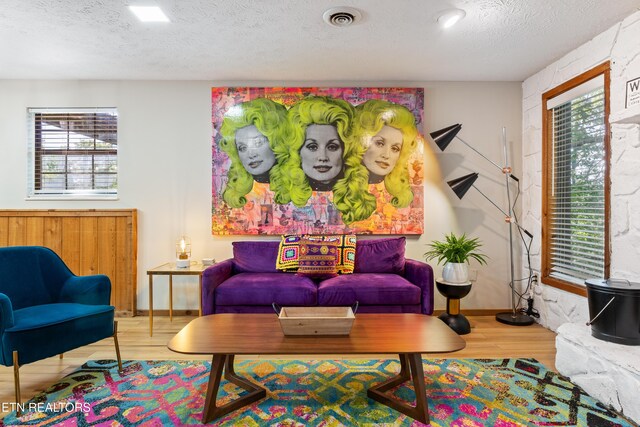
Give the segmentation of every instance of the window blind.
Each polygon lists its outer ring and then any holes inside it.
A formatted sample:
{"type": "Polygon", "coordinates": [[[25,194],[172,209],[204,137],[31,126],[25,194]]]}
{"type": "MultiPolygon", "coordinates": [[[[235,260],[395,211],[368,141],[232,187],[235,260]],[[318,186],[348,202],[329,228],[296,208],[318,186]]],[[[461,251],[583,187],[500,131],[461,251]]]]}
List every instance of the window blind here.
{"type": "Polygon", "coordinates": [[[46,196],[86,196],[107,197],[117,195],[117,173],[118,169],[117,156],[118,141],[117,136],[117,110],[113,108],[84,108],[76,109],[30,108],[28,112],[29,116],[29,197],[46,196]]]}
{"type": "Polygon", "coordinates": [[[549,200],[550,276],[563,280],[583,285],[586,278],[603,278],[605,273],[605,182],[606,164],[605,139],[606,135],[605,114],[605,89],[601,86],[550,108],[552,131],[552,193],[549,200]]]}

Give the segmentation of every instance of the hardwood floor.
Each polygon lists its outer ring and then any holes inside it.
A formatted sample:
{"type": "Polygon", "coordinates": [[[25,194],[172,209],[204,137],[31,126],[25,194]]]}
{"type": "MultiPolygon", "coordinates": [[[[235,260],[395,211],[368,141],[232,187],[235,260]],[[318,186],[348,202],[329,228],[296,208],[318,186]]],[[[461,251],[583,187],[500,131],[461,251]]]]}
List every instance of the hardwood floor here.
{"type": "MultiPolygon", "coordinates": [[[[472,327],[471,334],[463,336],[467,344],[466,348],[456,353],[433,355],[439,358],[515,358],[520,357],[535,358],[550,369],[555,370],[555,333],[536,324],[525,327],[517,327],[505,325],[496,321],[493,316],[468,316],[472,327]]],[[[148,317],[139,316],[132,318],[119,318],[118,322],[120,350],[123,360],[196,359],[210,360],[212,356],[191,356],[175,353],[167,349],[166,344],[181,328],[194,318],[185,316],[175,317],[171,323],[168,317],[154,316],[154,337],[149,337],[149,324],[148,317]]],[[[106,339],[99,342],[64,354],[64,358],[54,357],[20,367],[21,398],[24,402],[62,377],[72,372],[89,359],[115,359],[114,339],[106,339]]],[[[14,402],[13,367],[0,366],[0,403],[14,402]]],[[[332,358],[332,356],[309,355],[306,359],[332,358]]],[[[244,358],[269,358],[264,355],[244,358]]],[[[372,355],[371,358],[380,358],[382,355],[372,355]]],[[[354,358],[362,358],[367,356],[347,356],[354,358]]],[[[289,358],[302,358],[299,356],[289,356],[289,358]]],[[[422,356],[429,359],[429,353],[422,356]]],[[[0,417],[5,414],[0,411],[0,417]]],[[[333,358],[342,358],[338,355],[333,358]]]]}

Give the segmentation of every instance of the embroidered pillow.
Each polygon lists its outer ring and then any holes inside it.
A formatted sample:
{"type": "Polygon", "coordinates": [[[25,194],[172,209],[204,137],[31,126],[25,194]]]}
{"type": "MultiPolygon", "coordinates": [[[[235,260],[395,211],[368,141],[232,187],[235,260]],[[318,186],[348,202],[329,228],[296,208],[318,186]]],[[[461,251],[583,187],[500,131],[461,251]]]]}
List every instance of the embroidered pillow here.
{"type": "Polygon", "coordinates": [[[276,262],[276,269],[283,271],[295,271],[298,269],[299,261],[299,243],[302,236],[296,235],[283,235],[279,247],[276,262]]]}
{"type": "Polygon", "coordinates": [[[333,277],[337,276],[336,261],[337,263],[337,248],[338,244],[337,240],[329,241],[320,241],[304,238],[299,241],[299,265],[297,274],[309,277],[321,279],[333,277]]]}

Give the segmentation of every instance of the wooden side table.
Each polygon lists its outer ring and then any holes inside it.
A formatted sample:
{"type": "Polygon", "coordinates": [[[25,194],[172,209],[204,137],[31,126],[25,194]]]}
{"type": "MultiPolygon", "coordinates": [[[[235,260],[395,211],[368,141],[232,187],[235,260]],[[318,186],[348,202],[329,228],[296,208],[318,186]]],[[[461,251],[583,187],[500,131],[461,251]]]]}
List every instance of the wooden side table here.
{"type": "Polygon", "coordinates": [[[458,284],[447,282],[442,279],[438,279],[436,282],[436,287],[441,294],[447,298],[446,313],[442,313],[438,317],[456,332],[460,335],[464,335],[470,333],[470,324],[468,320],[464,315],[460,313],[460,299],[467,295],[471,289],[471,282],[458,284]]]}
{"type": "Polygon", "coordinates": [[[153,328],[153,275],[169,275],[169,311],[170,321],[172,321],[173,308],[172,297],[173,299],[172,281],[173,275],[187,275],[198,276],[199,286],[199,316],[202,316],[202,275],[205,269],[209,267],[199,263],[193,264],[186,268],[177,268],[175,262],[170,262],[151,269],[147,271],[149,278],[149,320],[150,336],[152,336],[153,328]]]}

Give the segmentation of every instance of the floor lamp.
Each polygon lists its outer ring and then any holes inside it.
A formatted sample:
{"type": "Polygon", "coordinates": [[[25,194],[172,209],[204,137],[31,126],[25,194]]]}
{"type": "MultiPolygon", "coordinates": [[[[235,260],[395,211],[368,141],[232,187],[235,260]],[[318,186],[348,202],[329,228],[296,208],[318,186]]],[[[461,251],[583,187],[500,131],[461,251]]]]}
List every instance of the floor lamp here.
{"type": "Polygon", "coordinates": [[[518,311],[516,299],[514,263],[513,230],[513,224],[533,240],[533,235],[518,224],[513,212],[512,199],[510,187],[510,179],[518,182],[518,178],[511,174],[511,168],[508,163],[506,136],[506,129],[503,128],[502,136],[504,160],[505,166],[501,166],[485,156],[469,144],[456,135],[462,129],[462,124],[456,124],[431,133],[430,136],[443,152],[455,137],[456,138],[499,169],[505,176],[505,183],[508,205],[507,211],[498,206],[495,202],[474,185],[479,175],[475,172],[447,182],[450,187],[460,200],[472,186],[477,191],[496,208],[505,215],[505,220],[509,225],[510,274],[511,302],[511,311],[496,314],[496,320],[502,323],[517,326],[526,326],[534,323],[533,318],[518,311]]]}

